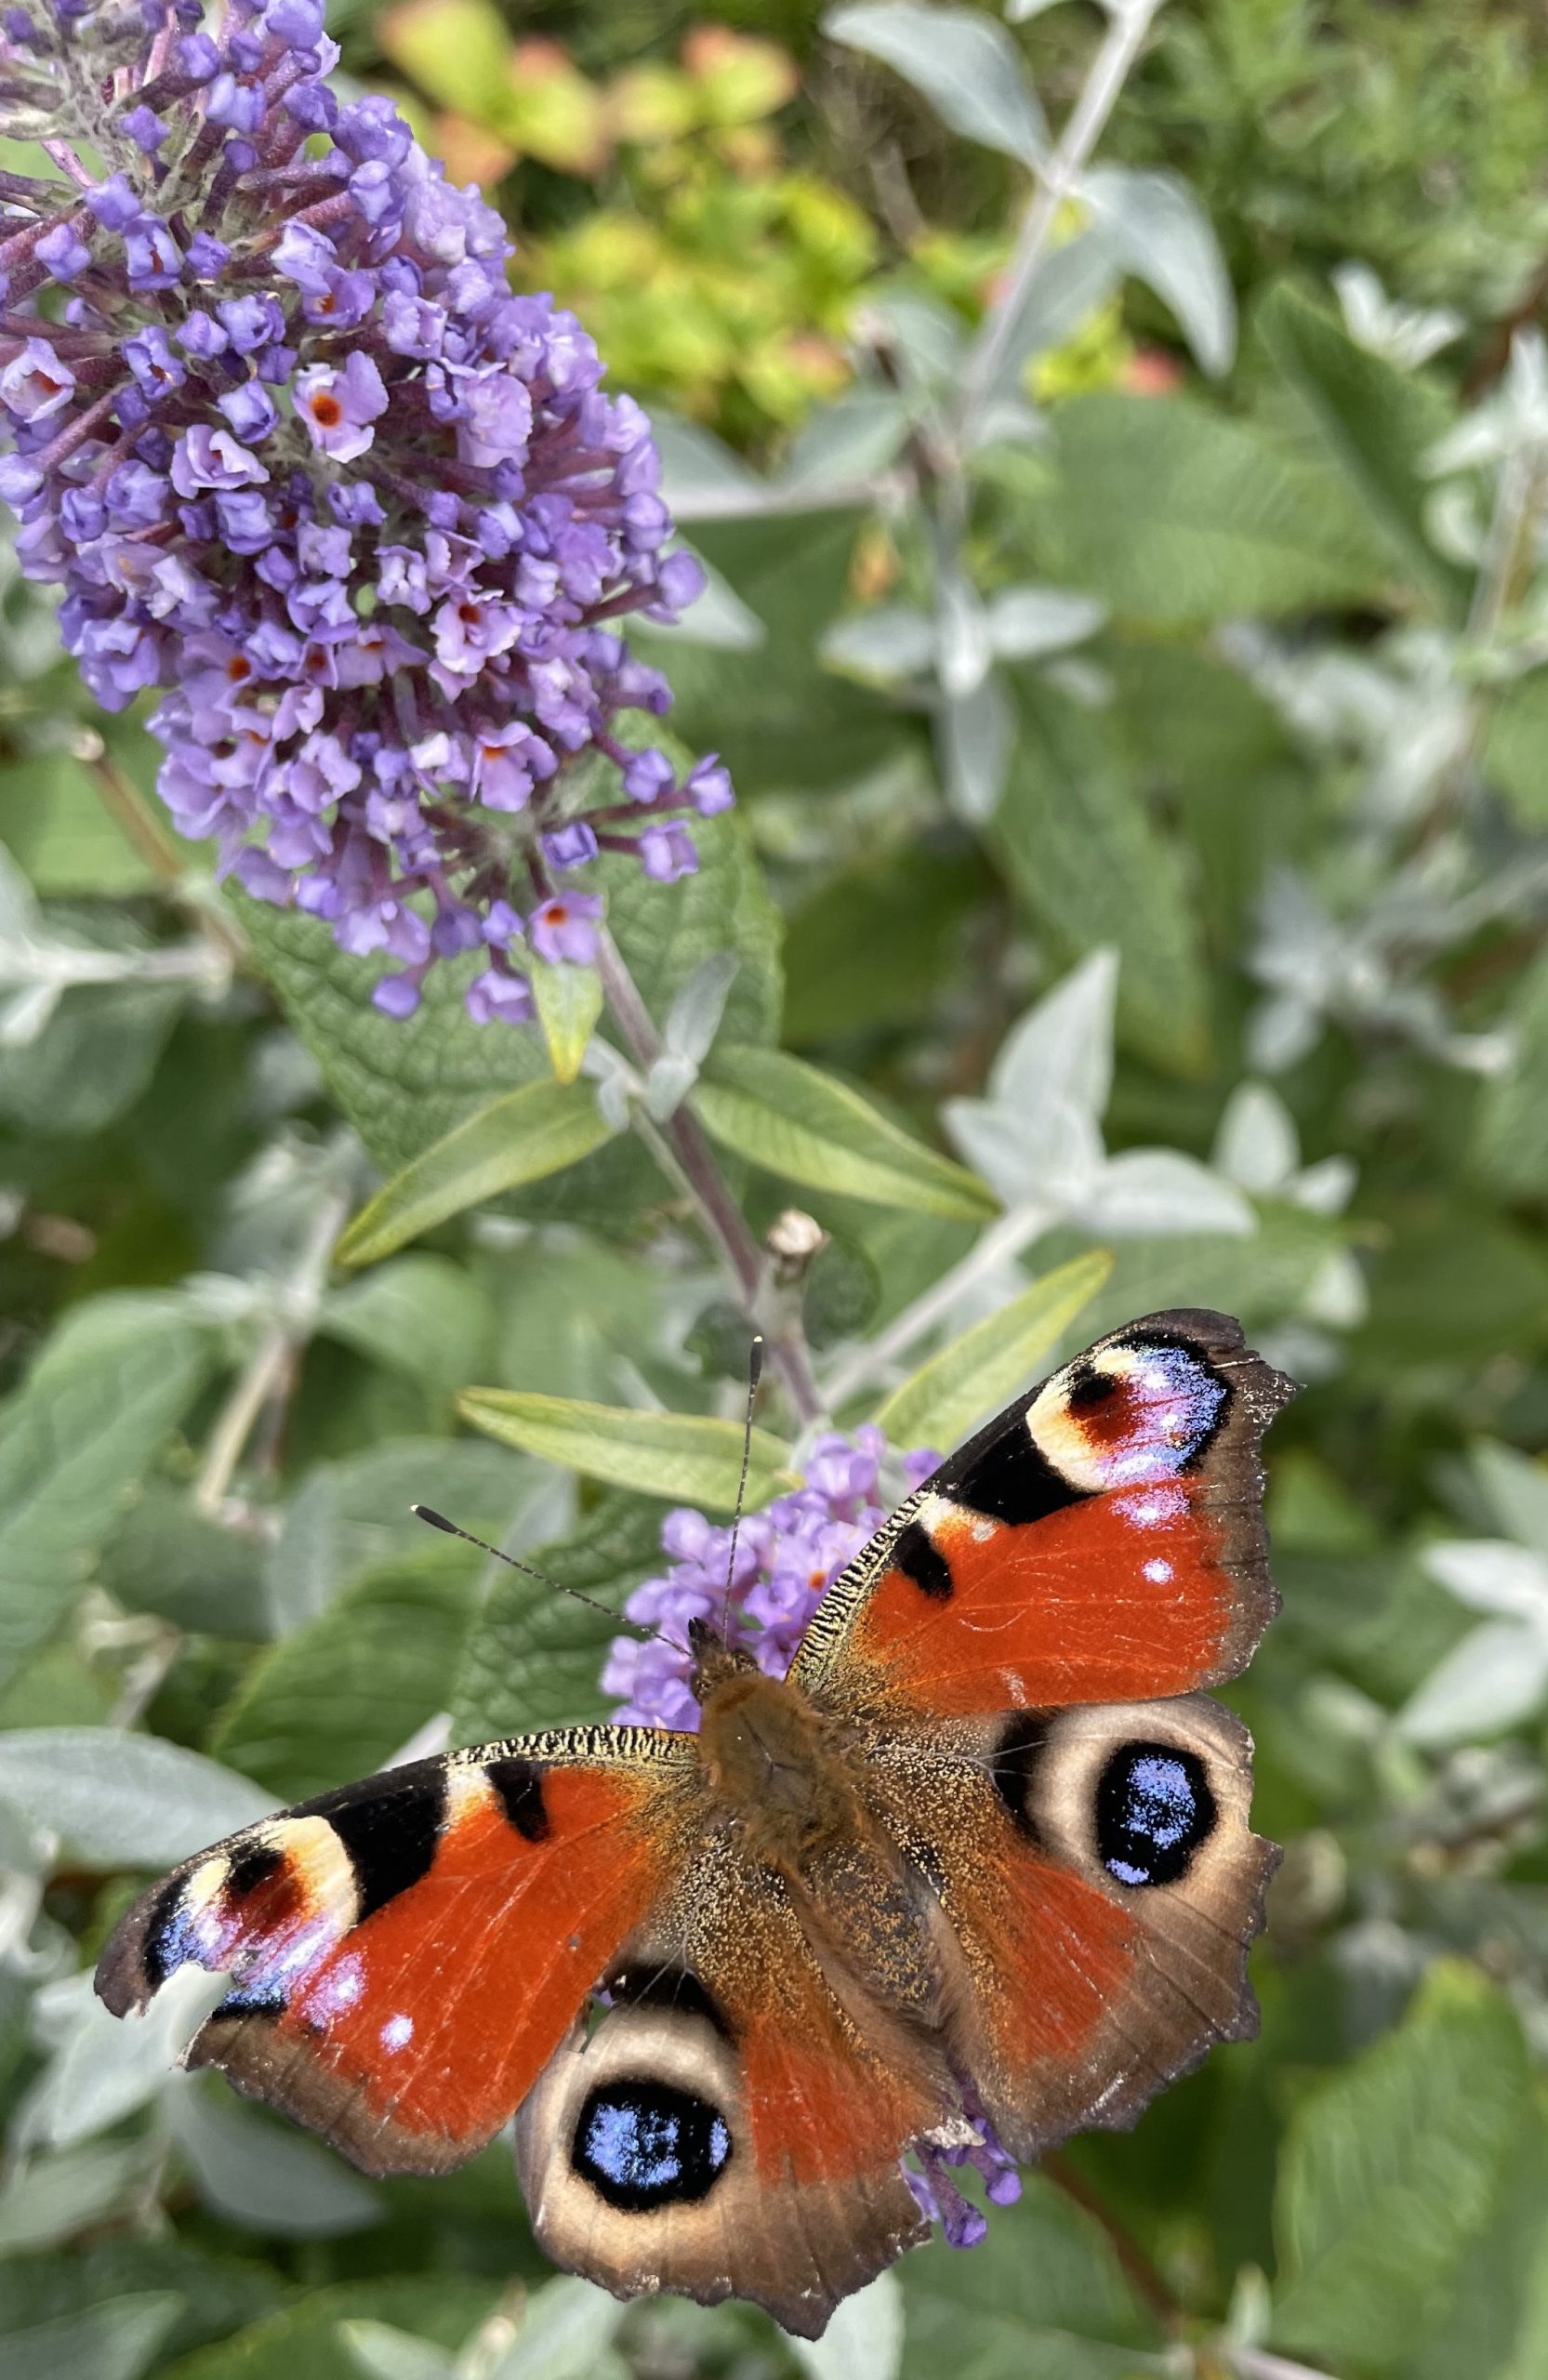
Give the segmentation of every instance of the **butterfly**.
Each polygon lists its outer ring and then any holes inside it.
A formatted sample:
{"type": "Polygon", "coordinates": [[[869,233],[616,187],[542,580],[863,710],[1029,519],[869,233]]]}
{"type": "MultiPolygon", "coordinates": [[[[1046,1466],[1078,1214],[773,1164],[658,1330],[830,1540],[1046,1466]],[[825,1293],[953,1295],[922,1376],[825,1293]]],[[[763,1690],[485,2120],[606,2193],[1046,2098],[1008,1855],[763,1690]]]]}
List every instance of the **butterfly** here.
{"type": "Polygon", "coordinates": [[[782,1681],[700,1620],[692,1627],[699,1731],[579,1725],[417,1761],[297,1805],[188,1859],[126,1913],[101,1956],[96,1989],[116,2015],[140,2008],[185,1964],[230,1974],[230,1986],[185,2055],[319,2132],[367,2174],[441,2173],[468,2159],[514,2117],[518,2169],[538,2241],[552,2260],[625,2296],[660,2290],[757,2301],[795,2334],[818,2337],[838,2304],[929,2231],[899,2159],[993,2135],[1022,2163],[1084,2125],[1128,2126],[1162,2085],[1257,2024],[1245,1964],[1277,1849],[1250,1831],[1250,1738],[1203,1689],[1241,1672],[1277,1605],[1267,1573],[1260,1437],[1292,1390],[1218,1313],[1158,1313],[1108,1334],[986,1426],[907,1498],[824,1596],[782,1681]]]}

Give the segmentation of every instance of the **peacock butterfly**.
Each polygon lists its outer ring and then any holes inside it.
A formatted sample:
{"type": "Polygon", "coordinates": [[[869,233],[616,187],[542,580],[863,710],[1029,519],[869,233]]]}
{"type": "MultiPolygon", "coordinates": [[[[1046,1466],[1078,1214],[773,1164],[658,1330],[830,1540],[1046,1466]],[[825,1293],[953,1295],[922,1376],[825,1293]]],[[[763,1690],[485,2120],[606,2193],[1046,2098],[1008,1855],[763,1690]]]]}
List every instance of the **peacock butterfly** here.
{"type": "Polygon", "coordinates": [[[960,2145],[988,2126],[1019,2162],[1082,2126],[1131,2124],[1159,2087],[1257,2024],[1245,1963],[1277,1849],[1250,1831],[1250,1739],[1202,1689],[1241,1672],[1277,1606],[1266,1570],[1259,1440],[1292,1386],[1248,1350],[1233,1319],[1193,1310],[1155,1315],[1108,1335],[987,1425],[906,1501],[823,1598],[783,1682],[695,1622],[700,1732],[579,1726],[422,1760],[298,1805],[186,1861],[124,1917],[99,1964],[97,1990],[123,2016],[186,1964],[230,1972],[232,1985],[186,2053],[324,2135],[368,2174],[444,2172],[515,2118],[518,2167],[538,2240],[553,2260],[624,2295],[661,2290],[758,2301],[793,2334],[818,2336],[836,2306],[928,2231],[899,2161],[911,2144],[960,2145]]]}

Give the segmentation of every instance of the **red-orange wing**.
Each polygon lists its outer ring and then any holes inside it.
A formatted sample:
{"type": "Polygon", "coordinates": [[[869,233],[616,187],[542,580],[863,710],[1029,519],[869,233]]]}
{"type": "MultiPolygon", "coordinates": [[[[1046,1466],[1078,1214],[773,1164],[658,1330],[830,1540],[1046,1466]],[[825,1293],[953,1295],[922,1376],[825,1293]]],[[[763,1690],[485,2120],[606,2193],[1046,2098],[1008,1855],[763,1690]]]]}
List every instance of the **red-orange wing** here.
{"type": "Polygon", "coordinates": [[[187,1862],[140,1900],[116,1929],[98,1967],[97,1990],[115,2015],[144,2006],[167,1977],[186,1963],[232,1974],[232,1988],[191,2045],[188,2064],[220,2066],[236,2084],[323,2134],[365,2172],[437,2172],[456,2165],[486,2142],[512,2114],[626,1937],[675,1880],[684,1855],[683,1820],[696,1792],[692,1739],[650,1729],[594,1727],[525,1738],[396,1768],[261,1821],[187,1862]]]}
{"type": "Polygon", "coordinates": [[[1239,1673],[1277,1605],[1266,1572],[1259,1444],[1265,1426],[1294,1389],[1245,1346],[1239,1324],[1219,1314],[1186,1311],[1152,1315],[1105,1338],[989,1424],[927,1480],[825,1598],[796,1657],[791,1677],[821,1699],[871,1711],[947,1717],[1179,1695],[1239,1673]]]}

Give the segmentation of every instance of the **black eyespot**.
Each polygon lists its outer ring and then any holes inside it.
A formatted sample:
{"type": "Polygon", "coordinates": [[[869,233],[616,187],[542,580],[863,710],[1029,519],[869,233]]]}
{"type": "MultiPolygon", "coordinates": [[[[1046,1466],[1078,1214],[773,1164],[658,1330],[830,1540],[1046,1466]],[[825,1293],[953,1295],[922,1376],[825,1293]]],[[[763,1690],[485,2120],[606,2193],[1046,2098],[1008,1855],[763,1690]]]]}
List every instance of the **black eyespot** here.
{"type": "Polygon", "coordinates": [[[1118,1392],[1121,1384],[1117,1377],[1090,1366],[1077,1368],[1069,1382],[1065,1398],[1067,1409],[1077,1412],[1093,1409],[1109,1401],[1118,1392]]]}
{"type": "Polygon", "coordinates": [[[1021,1832],[1035,1843],[1042,1840],[1030,1805],[1035,1778],[1048,1749],[1049,1720],[1046,1713],[1028,1712],[1015,1714],[1009,1720],[993,1757],[992,1773],[994,1784],[1007,1811],[1021,1832]]]}
{"type": "Polygon", "coordinates": [[[1219,1814],[1201,1759],[1189,1751],[1169,1744],[1136,1742],[1122,1746],[1107,1760],[1096,1790],[1095,1825],[1098,1857],[1118,1882],[1131,1887],[1169,1884],[1185,1873],[1196,1850],[1212,1833],[1219,1814]]]}
{"type": "Polygon", "coordinates": [[[627,2077],[595,2087],[582,2105],[572,2147],[571,2163],[611,2208],[627,2213],[642,2213],[704,2200],[715,2185],[733,2153],[730,2129],[713,2105],[658,2080],[627,2077]]]}

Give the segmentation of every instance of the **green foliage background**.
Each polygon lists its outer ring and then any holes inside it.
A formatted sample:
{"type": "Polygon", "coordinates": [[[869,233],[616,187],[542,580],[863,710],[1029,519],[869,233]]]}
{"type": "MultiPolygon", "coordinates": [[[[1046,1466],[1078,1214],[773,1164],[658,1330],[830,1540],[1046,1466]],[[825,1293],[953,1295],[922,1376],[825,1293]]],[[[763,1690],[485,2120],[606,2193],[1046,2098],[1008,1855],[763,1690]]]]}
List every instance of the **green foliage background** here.
{"type": "MultiPolygon", "coordinates": [[[[552,280],[659,416],[678,512],[716,577],[700,614],[651,646],[677,686],[676,735],[728,759],[741,797],[684,885],[610,879],[610,922],[755,1247],[794,1201],[827,1236],[764,1289],[840,1420],[955,1435],[1065,1348],[1148,1307],[1221,1303],[1306,1388],[1272,1436],[1270,1513],[1284,1614],[1232,1699],[1258,1739],[1257,1826],[1287,1845],[1253,1966],[1264,2026],[1161,2097],[1132,2134],[1072,2143],[971,2254],[925,2248],[804,2355],[748,2308],[617,2307],[544,2275],[500,2144],[446,2182],[375,2184],[94,2012],[84,1971],[139,1883],[224,1827],[381,1765],[448,1713],[453,1741],[599,1713],[606,1622],[408,1520],[420,1496],[614,1606],[654,1565],[668,1501],[729,1501],[748,1326],[672,1154],[666,1080],[572,1078],[591,1012],[537,1033],[470,1025],[450,967],[406,1026],[369,1007],[373,973],[306,920],[226,901],[159,821],[144,731],[88,715],[43,610],[5,568],[0,654],[0,2380],[446,2380],[844,2373],[847,2378],[1529,2380],[1548,2368],[1548,760],[1547,34],[1525,0],[1172,0],[1139,46],[1088,180],[1065,196],[992,407],[961,415],[1025,234],[1028,163],[851,30],[800,0],[346,3],[344,60],[496,191],[536,286],[552,280]]],[[[999,21],[1058,138],[1112,34],[1099,9],[1070,0],[999,21]]],[[[800,1415],[773,1380],[754,1485],[799,1453],[800,1415]]]]}

